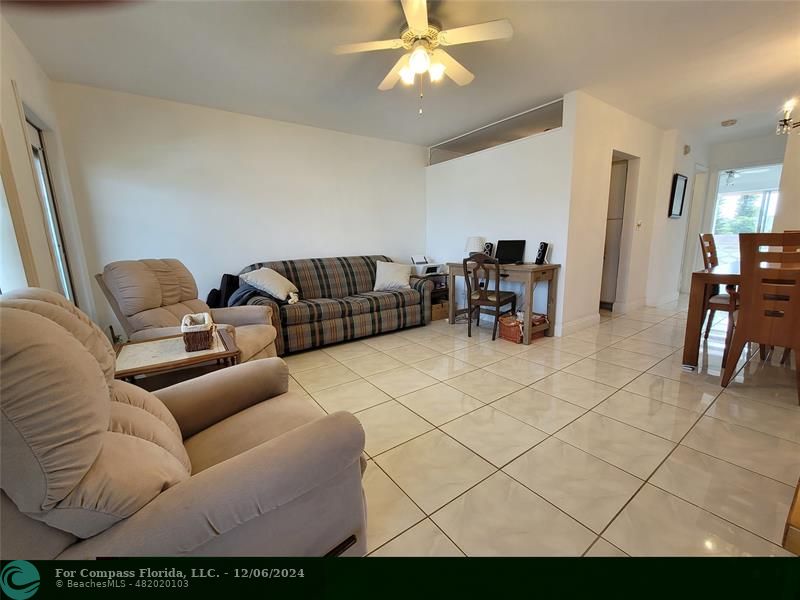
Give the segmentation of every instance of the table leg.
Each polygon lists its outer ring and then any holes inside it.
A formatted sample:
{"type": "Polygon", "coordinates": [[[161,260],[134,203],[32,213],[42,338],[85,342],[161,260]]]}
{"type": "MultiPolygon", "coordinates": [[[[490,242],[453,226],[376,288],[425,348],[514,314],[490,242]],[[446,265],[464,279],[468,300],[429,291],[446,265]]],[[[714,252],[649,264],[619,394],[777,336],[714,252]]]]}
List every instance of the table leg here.
{"type": "Polygon", "coordinates": [[[705,303],[706,285],[693,275],[691,285],[686,328],[685,333],[682,363],[684,367],[696,370],[698,363],[699,350],[703,316],[703,308],[705,303]]]}
{"type": "Polygon", "coordinates": [[[528,345],[530,344],[531,337],[532,317],[534,284],[532,271],[528,277],[528,281],[526,282],[525,297],[524,322],[523,333],[523,344],[528,345]]]}
{"type": "Polygon", "coordinates": [[[547,282],[548,286],[547,317],[549,325],[548,329],[544,332],[546,337],[552,337],[554,334],[554,328],[556,313],[557,283],[557,276],[556,272],[552,272],[551,277],[547,282]]]}
{"type": "Polygon", "coordinates": [[[452,272],[448,272],[448,320],[450,325],[454,325],[456,320],[455,289],[455,274],[452,272]]]}

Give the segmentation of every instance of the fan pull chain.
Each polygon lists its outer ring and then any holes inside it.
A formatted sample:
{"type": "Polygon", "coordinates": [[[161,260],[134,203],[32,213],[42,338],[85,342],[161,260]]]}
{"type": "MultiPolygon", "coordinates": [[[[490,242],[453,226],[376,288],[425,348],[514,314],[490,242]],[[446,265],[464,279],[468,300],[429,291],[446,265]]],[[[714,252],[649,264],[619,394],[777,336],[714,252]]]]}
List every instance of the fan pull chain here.
{"type": "Polygon", "coordinates": [[[423,89],[423,77],[421,76],[417,79],[419,79],[419,105],[418,116],[421,117],[423,116],[423,100],[424,96],[423,89]]]}

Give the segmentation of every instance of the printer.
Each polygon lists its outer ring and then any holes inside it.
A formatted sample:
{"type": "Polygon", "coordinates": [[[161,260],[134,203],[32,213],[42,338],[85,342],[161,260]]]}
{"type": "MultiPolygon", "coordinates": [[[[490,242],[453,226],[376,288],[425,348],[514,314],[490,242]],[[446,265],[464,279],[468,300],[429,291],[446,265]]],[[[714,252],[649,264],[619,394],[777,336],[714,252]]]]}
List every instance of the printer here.
{"type": "Polygon", "coordinates": [[[416,276],[421,277],[428,275],[439,274],[443,272],[443,263],[431,263],[426,256],[418,255],[412,255],[412,271],[416,276]]]}

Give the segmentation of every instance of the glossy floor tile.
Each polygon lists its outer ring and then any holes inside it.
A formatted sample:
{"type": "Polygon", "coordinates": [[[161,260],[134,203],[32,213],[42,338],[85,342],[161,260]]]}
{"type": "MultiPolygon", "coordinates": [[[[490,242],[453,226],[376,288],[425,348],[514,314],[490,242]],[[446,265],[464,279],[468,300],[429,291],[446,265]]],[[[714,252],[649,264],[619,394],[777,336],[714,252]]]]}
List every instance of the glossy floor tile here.
{"type": "Polygon", "coordinates": [[[432,520],[469,556],[580,556],[595,539],[596,535],[502,472],[498,472],[432,515],[432,520]]]}
{"type": "Polygon", "coordinates": [[[701,412],[707,408],[721,392],[722,388],[717,384],[711,384],[702,382],[682,381],[671,379],[650,373],[644,373],[625,386],[624,390],[688,410],[696,412],[701,412]]]}
{"type": "Polygon", "coordinates": [[[465,556],[452,541],[429,519],[425,519],[375,551],[369,556],[376,557],[462,557],[465,556]]]}
{"type": "Polygon", "coordinates": [[[535,445],[547,437],[545,433],[530,426],[490,406],[484,407],[456,419],[442,426],[442,430],[497,467],[504,465],[535,445]]]}
{"type": "Polygon", "coordinates": [[[682,498],[776,544],[780,544],[794,491],[792,487],[683,446],[679,446],[649,480],[653,485],[682,498]]]}
{"type": "Polygon", "coordinates": [[[611,387],[618,388],[622,387],[637,377],[642,372],[636,370],[600,361],[590,358],[586,358],[565,368],[564,372],[583,377],[591,380],[611,387]]]}
{"type": "Polygon", "coordinates": [[[780,407],[724,392],[717,399],[705,415],[745,427],[800,444],[800,410],[780,407]]]}
{"type": "Polygon", "coordinates": [[[313,399],[324,411],[350,410],[363,425],[369,462],[364,478],[368,507],[367,545],[372,556],[544,555],[615,556],[779,554],[783,523],[800,470],[800,433],[795,368],[780,364],[780,348],[763,362],[752,344],[739,360],[732,384],[723,391],[720,376],[726,320],[716,319],[709,339],[700,346],[700,369],[690,373],[681,367],[686,302],[684,298],[667,306],[638,308],[626,314],[602,313],[600,323],[560,338],[538,338],[530,346],[492,339],[488,320],[469,337],[465,322],[452,326],[444,321],[289,356],[290,391],[313,399]]]}
{"type": "Polygon", "coordinates": [[[530,387],[526,387],[492,403],[491,406],[504,412],[550,435],[565,426],[585,413],[586,409],[562,400],[530,387]]]}
{"type": "Polygon", "coordinates": [[[447,381],[448,385],[468,394],[485,403],[491,402],[522,388],[523,385],[510,379],[498,375],[484,369],[480,369],[454,378],[447,381]]]}
{"type": "Polygon", "coordinates": [[[598,538],[589,550],[583,555],[586,557],[626,557],[629,556],[613,545],[602,538],[598,538]]]}
{"type": "Polygon", "coordinates": [[[368,461],[367,468],[362,477],[369,517],[367,525],[367,541],[368,551],[375,549],[425,518],[424,514],[396,484],[372,461],[368,461]]]}
{"type": "Polygon", "coordinates": [[[354,413],[391,400],[390,396],[363,379],[353,381],[312,393],[313,397],[324,410],[329,413],[342,410],[354,413]]]}
{"type": "Polygon", "coordinates": [[[780,556],[790,554],[777,546],[708,512],[647,483],[603,534],[604,538],[631,556],[780,556]]]}
{"type": "Polygon", "coordinates": [[[581,449],[592,455],[605,461],[640,478],[647,478],[676,445],[672,442],[615,420],[593,412],[589,412],[555,434],[557,438],[581,449]]]}
{"type": "Polygon", "coordinates": [[[681,444],[790,485],[796,485],[800,474],[800,445],[750,429],[709,417],[702,417],[685,438],[681,444]]]}
{"type": "Polygon", "coordinates": [[[439,426],[461,416],[484,406],[482,402],[454,388],[442,383],[436,384],[397,398],[398,401],[434,425],[439,426]]]}
{"type": "Polygon", "coordinates": [[[600,533],[623,506],[641,486],[643,481],[575,447],[554,438],[549,438],[502,469],[508,474],[595,532],[600,533]]]}
{"type": "Polygon", "coordinates": [[[595,407],[593,411],[607,416],[632,426],[678,443],[699,418],[700,414],[626,391],[620,390],[595,407]]]}
{"type": "Polygon", "coordinates": [[[443,432],[435,430],[421,436],[378,456],[375,460],[389,475],[426,513],[430,514],[495,471],[492,465],[443,432]]]}
{"type": "Polygon", "coordinates": [[[356,416],[364,429],[366,437],[365,448],[366,453],[373,457],[385,451],[432,429],[432,425],[401,404],[393,400],[359,412],[356,416]]]}
{"type": "Polygon", "coordinates": [[[616,388],[595,382],[586,378],[561,371],[540,380],[532,385],[533,388],[571,403],[587,409],[591,409],[616,391],[616,388]]]}

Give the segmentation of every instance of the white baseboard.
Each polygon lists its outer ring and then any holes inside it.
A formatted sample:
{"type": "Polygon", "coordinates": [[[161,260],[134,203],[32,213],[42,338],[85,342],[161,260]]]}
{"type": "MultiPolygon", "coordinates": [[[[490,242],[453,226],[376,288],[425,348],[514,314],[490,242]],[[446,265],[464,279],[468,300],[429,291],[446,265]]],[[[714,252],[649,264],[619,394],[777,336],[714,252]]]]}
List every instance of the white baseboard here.
{"type": "Polygon", "coordinates": [[[591,315],[560,324],[560,332],[558,326],[556,329],[556,335],[563,336],[569,335],[578,331],[597,324],[600,322],[600,316],[599,313],[591,315]]]}
{"type": "Polygon", "coordinates": [[[648,298],[646,304],[651,307],[655,307],[672,302],[678,300],[680,294],[677,290],[675,292],[653,299],[648,298]]]}
{"type": "Polygon", "coordinates": [[[645,306],[644,299],[637,299],[637,300],[626,302],[618,301],[620,302],[614,302],[613,307],[613,313],[618,314],[624,314],[645,306]]]}

